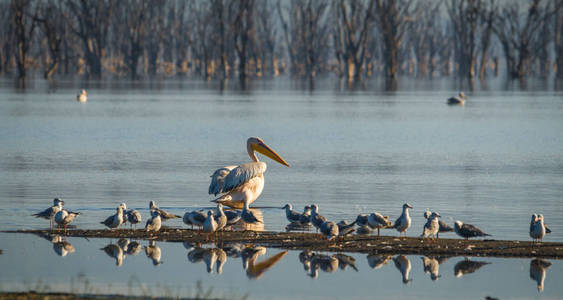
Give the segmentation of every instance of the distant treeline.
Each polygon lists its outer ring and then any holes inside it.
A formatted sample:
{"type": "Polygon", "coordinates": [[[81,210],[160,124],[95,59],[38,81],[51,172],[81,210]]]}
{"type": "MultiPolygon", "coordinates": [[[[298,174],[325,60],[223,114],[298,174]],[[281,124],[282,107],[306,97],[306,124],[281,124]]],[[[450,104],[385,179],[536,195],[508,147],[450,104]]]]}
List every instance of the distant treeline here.
{"type": "Polygon", "coordinates": [[[95,78],[107,77],[198,76],[217,79],[274,76],[284,73],[311,78],[323,73],[334,73],[352,81],[376,75],[392,78],[403,74],[422,77],[438,76],[477,77],[496,76],[501,72],[512,78],[531,76],[547,77],[554,72],[558,78],[563,78],[563,0],[516,0],[512,1],[486,0],[291,0],[54,0],[0,0],[0,74],[14,74],[23,79],[28,73],[39,71],[47,78],[80,74],[95,78]]]}

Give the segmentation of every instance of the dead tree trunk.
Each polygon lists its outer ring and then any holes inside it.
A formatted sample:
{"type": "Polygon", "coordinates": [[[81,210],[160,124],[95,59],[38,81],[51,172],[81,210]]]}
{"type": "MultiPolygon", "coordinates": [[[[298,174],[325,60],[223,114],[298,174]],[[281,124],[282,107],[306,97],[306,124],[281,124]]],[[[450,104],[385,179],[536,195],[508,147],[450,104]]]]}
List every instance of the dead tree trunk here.
{"type": "Polygon", "coordinates": [[[407,26],[412,20],[413,11],[411,9],[412,0],[375,0],[376,19],[378,25],[379,31],[383,38],[383,52],[385,68],[385,73],[388,78],[397,78],[399,67],[399,54],[402,44],[402,40],[407,28],[407,26]]]}
{"type": "Polygon", "coordinates": [[[70,29],[82,40],[84,54],[88,67],[88,74],[92,77],[97,78],[101,78],[103,61],[106,54],[106,46],[111,17],[115,3],[113,0],[99,0],[95,1],[83,0],[68,0],[67,4],[72,13],[73,19],[69,21],[70,29]]]}
{"type": "Polygon", "coordinates": [[[36,27],[37,9],[33,16],[30,16],[33,9],[32,5],[34,4],[29,0],[12,0],[10,8],[12,19],[12,23],[14,24],[16,53],[16,60],[18,71],[18,76],[20,79],[26,77],[28,55],[33,37],[33,34],[36,27]]]}

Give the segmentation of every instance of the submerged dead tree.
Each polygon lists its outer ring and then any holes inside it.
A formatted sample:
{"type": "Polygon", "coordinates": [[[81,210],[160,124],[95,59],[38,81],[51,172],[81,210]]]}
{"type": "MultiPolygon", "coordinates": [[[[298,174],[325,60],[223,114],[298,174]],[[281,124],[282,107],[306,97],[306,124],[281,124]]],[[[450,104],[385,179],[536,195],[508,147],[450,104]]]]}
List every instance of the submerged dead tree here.
{"type": "Polygon", "coordinates": [[[349,0],[336,0],[333,5],[333,9],[336,15],[336,20],[333,30],[335,53],[340,66],[341,75],[343,74],[347,76],[348,80],[359,80],[364,70],[364,63],[366,55],[368,40],[370,36],[369,32],[372,25],[373,15],[373,9],[375,0],[369,0],[367,4],[361,1],[349,0]]]}
{"type": "Polygon", "coordinates": [[[119,14],[120,21],[118,26],[121,28],[117,37],[120,52],[123,56],[127,71],[131,79],[136,79],[138,75],[137,69],[139,64],[139,59],[142,57],[144,48],[144,43],[146,36],[147,16],[149,3],[145,1],[126,0],[119,3],[117,10],[119,14]]]}
{"type": "Polygon", "coordinates": [[[462,77],[474,78],[476,71],[479,39],[479,25],[481,17],[483,14],[482,10],[484,5],[482,0],[451,0],[446,2],[447,10],[455,32],[455,46],[456,60],[459,64],[458,75],[462,77]]]}
{"type": "Polygon", "coordinates": [[[498,38],[503,48],[508,73],[511,78],[523,78],[529,73],[531,59],[544,47],[546,47],[550,39],[539,39],[538,36],[544,23],[549,21],[552,16],[556,11],[548,5],[542,5],[540,0],[530,0],[528,10],[522,10],[518,2],[512,2],[506,5],[499,14],[498,18],[494,25],[494,31],[498,38]],[[525,12],[523,16],[521,12],[525,12]]]}
{"type": "Polygon", "coordinates": [[[556,78],[563,79],[563,0],[558,0],[556,6],[556,12],[554,20],[554,46],[555,54],[556,74],[556,78]]]}
{"type": "Polygon", "coordinates": [[[422,77],[428,75],[432,76],[435,68],[433,60],[438,52],[441,45],[442,33],[440,21],[441,21],[439,12],[440,4],[439,2],[433,5],[427,5],[427,3],[418,2],[415,12],[414,21],[410,24],[408,37],[409,45],[416,59],[416,77],[422,77]]]}
{"type": "Polygon", "coordinates": [[[232,24],[233,38],[235,48],[238,58],[238,70],[239,80],[244,81],[248,76],[248,60],[251,49],[255,43],[255,35],[254,16],[255,0],[239,0],[232,3],[234,11],[234,23],[232,24]]]}
{"type": "Polygon", "coordinates": [[[413,0],[375,0],[375,11],[378,28],[383,40],[383,56],[385,68],[385,75],[389,78],[397,78],[399,67],[399,56],[402,45],[404,35],[408,27],[408,25],[412,20],[413,11],[412,6],[413,0]]]}
{"type": "Polygon", "coordinates": [[[103,61],[106,54],[107,41],[111,17],[115,4],[115,0],[98,0],[94,1],[84,0],[74,1],[68,0],[67,4],[71,12],[71,17],[68,23],[69,27],[72,31],[82,42],[84,57],[88,66],[88,75],[95,78],[101,78],[102,74],[103,61]]]}
{"type": "Polygon", "coordinates": [[[12,0],[10,8],[10,12],[12,20],[16,51],[16,60],[18,71],[18,78],[26,78],[26,71],[28,67],[28,56],[37,22],[35,21],[37,16],[37,10],[33,11],[34,9],[32,0],[12,0]]]}
{"type": "Polygon", "coordinates": [[[299,0],[292,1],[289,7],[282,8],[281,4],[278,1],[278,11],[284,32],[285,41],[288,49],[292,73],[310,78],[314,78],[321,67],[326,64],[329,44],[329,28],[327,23],[328,11],[328,1],[324,0],[299,0]]]}
{"type": "Polygon", "coordinates": [[[46,39],[49,51],[49,60],[48,65],[45,66],[44,75],[44,79],[49,79],[57,70],[61,61],[62,43],[66,33],[66,29],[63,10],[64,9],[61,1],[51,0],[47,2],[43,2],[35,19],[40,25],[41,30],[46,39]]]}

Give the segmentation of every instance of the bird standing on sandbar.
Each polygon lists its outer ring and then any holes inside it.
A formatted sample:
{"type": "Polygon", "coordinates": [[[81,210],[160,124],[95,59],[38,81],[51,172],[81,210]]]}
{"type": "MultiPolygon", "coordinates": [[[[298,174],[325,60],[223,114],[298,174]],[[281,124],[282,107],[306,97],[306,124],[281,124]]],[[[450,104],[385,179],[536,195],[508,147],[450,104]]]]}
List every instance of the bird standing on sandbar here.
{"type": "Polygon", "coordinates": [[[241,214],[241,218],[245,223],[249,224],[253,224],[262,223],[262,221],[258,219],[255,215],[249,208],[249,204],[246,200],[244,203],[244,206],[241,214]]]}
{"type": "Polygon", "coordinates": [[[160,211],[158,210],[151,210],[151,218],[147,220],[145,227],[145,230],[148,232],[152,231],[157,232],[161,229],[162,219],[161,221],[160,211]]]}
{"type": "Polygon", "coordinates": [[[164,221],[176,218],[181,218],[181,216],[170,213],[167,212],[159,208],[154,200],[151,200],[149,204],[149,209],[152,210],[157,210],[163,222],[164,221]]]}
{"type": "Polygon", "coordinates": [[[423,232],[421,236],[421,237],[426,238],[430,238],[428,237],[433,236],[433,238],[436,238],[439,231],[440,226],[439,225],[439,219],[440,215],[436,212],[432,212],[426,223],[423,228],[423,232]]]}
{"type": "Polygon", "coordinates": [[[317,231],[319,230],[321,225],[328,220],[323,216],[318,213],[318,205],[314,204],[311,205],[312,209],[312,210],[310,218],[312,224],[316,227],[317,231]]]}
{"type": "MultiPolygon", "coordinates": [[[[439,230],[437,234],[436,235],[437,238],[439,238],[439,233],[446,232],[451,232],[455,230],[450,226],[445,223],[440,217],[438,221],[439,225],[439,230]]],[[[425,219],[429,219],[432,213],[429,211],[425,211],[424,215],[423,215],[425,219]]]]}
{"type": "Polygon", "coordinates": [[[331,221],[327,221],[327,222],[322,223],[320,227],[320,231],[327,239],[327,243],[338,236],[339,234],[339,228],[337,224],[331,221]]]}
{"type": "Polygon", "coordinates": [[[289,164],[271,148],[265,144],[263,140],[257,137],[250,137],[247,141],[247,151],[249,156],[253,162],[244,164],[238,166],[232,165],[217,169],[211,176],[211,182],[208,190],[209,194],[217,195],[222,194],[220,197],[211,201],[218,203],[234,208],[240,209],[244,207],[244,202],[248,202],[249,205],[255,201],[262,193],[264,185],[264,173],[267,168],[266,163],[259,161],[255,152],[258,152],[285,166],[289,167],[289,164]]]}
{"type": "Polygon", "coordinates": [[[202,210],[195,210],[190,212],[186,212],[183,217],[183,222],[187,225],[191,225],[193,230],[193,225],[197,226],[201,231],[201,228],[207,216],[206,215],[202,210]]]}
{"type": "Polygon", "coordinates": [[[206,233],[206,240],[208,240],[210,234],[211,234],[215,233],[218,227],[217,222],[216,222],[212,211],[209,211],[208,210],[206,219],[203,224],[203,232],[206,233]]]}
{"type": "Polygon", "coordinates": [[[52,230],[53,226],[53,219],[56,213],[63,209],[64,201],[63,201],[59,198],[54,198],[53,202],[53,206],[50,207],[38,213],[31,215],[40,218],[49,219],[50,223],[50,227],[52,230]]]}
{"type": "Polygon", "coordinates": [[[454,226],[455,232],[460,236],[466,239],[467,240],[472,237],[479,237],[490,236],[490,234],[485,233],[480,229],[475,226],[470,224],[466,224],[458,220],[456,220],[454,226]]]}
{"type": "Polygon", "coordinates": [[[133,209],[129,209],[126,213],[127,220],[131,225],[132,226],[134,225],[136,230],[136,225],[142,221],[141,213],[140,215],[139,211],[133,209]]]}
{"type": "Polygon", "coordinates": [[[301,215],[300,213],[292,209],[293,208],[291,204],[286,204],[286,205],[281,208],[284,209],[285,209],[286,219],[290,222],[292,223],[299,222],[301,215]]]}
{"type": "Polygon", "coordinates": [[[110,216],[100,223],[111,229],[114,229],[119,227],[123,222],[123,207],[124,206],[120,205],[116,208],[116,214],[110,216]]]}
{"type": "Polygon", "coordinates": [[[64,230],[66,233],[67,225],[70,224],[75,218],[75,217],[81,214],[80,212],[73,212],[63,209],[60,210],[60,211],[56,213],[54,218],[56,223],[60,226],[64,226],[64,230]]]}
{"type": "Polygon", "coordinates": [[[390,225],[389,224],[388,218],[385,217],[381,214],[377,212],[374,212],[369,215],[368,220],[368,225],[372,228],[377,229],[378,236],[380,236],[380,229],[390,225]]]}
{"type": "Polygon", "coordinates": [[[407,203],[405,203],[402,208],[403,208],[401,216],[396,220],[393,226],[399,233],[399,234],[404,233],[406,238],[406,233],[407,229],[411,226],[412,221],[408,211],[408,209],[412,209],[412,206],[407,203]]]}
{"type": "Polygon", "coordinates": [[[530,226],[530,233],[529,231],[530,236],[534,239],[534,242],[541,242],[546,233],[546,228],[544,224],[543,216],[544,215],[540,214],[535,218],[535,223],[533,219],[532,222],[530,226]]]}

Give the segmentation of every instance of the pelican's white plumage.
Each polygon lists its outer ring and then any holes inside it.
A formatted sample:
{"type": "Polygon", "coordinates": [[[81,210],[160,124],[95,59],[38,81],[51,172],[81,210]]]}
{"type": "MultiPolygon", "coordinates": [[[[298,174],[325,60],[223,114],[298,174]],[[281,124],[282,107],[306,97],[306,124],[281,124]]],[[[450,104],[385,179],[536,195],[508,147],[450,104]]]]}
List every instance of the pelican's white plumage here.
{"type": "Polygon", "coordinates": [[[264,185],[264,178],[263,174],[267,168],[266,163],[258,161],[255,151],[265,155],[281,164],[289,167],[288,163],[269,147],[259,137],[250,137],[247,141],[247,151],[249,156],[253,162],[242,164],[238,166],[228,166],[217,169],[211,176],[211,182],[208,190],[209,194],[217,195],[222,194],[220,197],[212,201],[231,207],[240,209],[243,208],[245,200],[249,205],[253,202],[261,195],[264,185]]]}

